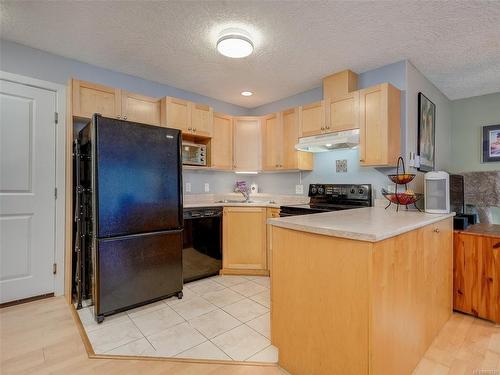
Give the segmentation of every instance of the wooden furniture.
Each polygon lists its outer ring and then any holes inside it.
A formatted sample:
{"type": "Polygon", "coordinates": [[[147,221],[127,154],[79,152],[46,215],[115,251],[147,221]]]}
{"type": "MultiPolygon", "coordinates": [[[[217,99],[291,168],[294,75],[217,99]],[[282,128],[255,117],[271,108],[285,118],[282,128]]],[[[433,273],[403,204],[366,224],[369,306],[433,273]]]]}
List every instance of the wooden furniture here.
{"type": "Polygon", "coordinates": [[[213,136],[211,140],[211,167],[216,169],[227,170],[231,170],[233,166],[233,127],[232,123],[233,121],[231,116],[220,113],[214,113],[213,136]]]}
{"type": "Polygon", "coordinates": [[[454,238],[454,268],[453,305],[455,310],[493,321],[500,324],[500,225],[490,224],[477,224],[461,231],[455,231],[454,238]]]}
{"type": "Polygon", "coordinates": [[[359,114],[360,134],[360,162],[362,166],[395,166],[400,153],[400,92],[397,88],[387,83],[360,90],[359,91],[359,104],[360,110],[359,114]]]}
{"type": "Polygon", "coordinates": [[[321,134],[327,131],[326,120],[325,105],[323,100],[317,102],[311,103],[307,105],[300,106],[299,109],[300,137],[304,137],[316,135],[321,134]]]}
{"type": "Polygon", "coordinates": [[[357,74],[349,70],[343,70],[345,71],[338,72],[324,78],[323,81],[323,99],[331,99],[335,100],[342,99],[350,93],[357,90],[358,76],[357,74]]]}
{"type": "Polygon", "coordinates": [[[122,102],[121,107],[122,118],[125,120],[142,123],[160,126],[161,122],[161,100],[159,99],[149,97],[142,95],[129,92],[125,90],[121,90],[121,98],[122,102]]]}
{"type": "Polygon", "coordinates": [[[106,117],[110,117],[121,118],[122,111],[121,110],[121,94],[119,89],[109,87],[80,80],[72,79],[70,83],[71,85],[72,99],[72,112],[73,116],[77,117],[90,119],[94,113],[99,113],[106,117]]]}
{"type": "Polygon", "coordinates": [[[452,308],[452,219],[448,218],[433,224],[377,242],[367,242],[303,232],[272,226],[271,330],[271,341],[279,350],[279,365],[292,374],[353,374],[402,375],[411,373],[441,328],[451,316],[452,308]]]}
{"type": "Polygon", "coordinates": [[[251,117],[235,117],[233,120],[233,169],[237,171],[244,171],[248,172],[259,171],[261,170],[261,122],[259,118],[251,117]]]}
{"type": "Polygon", "coordinates": [[[162,99],[162,106],[164,109],[164,114],[162,118],[162,125],[165,126],[181,130],[183,134],[188,135],[208,138],[212,136],[213,122],[213,109],[206,105],[194,103],[189,101],[172,97],[166,97],[162,99]]]}
{"type": "Polygon", "coordinates": [[[223,216],[223,265],[222,274],[230,274],[263,275],[268,274],[267,266],[266,225],[266,207],[224,207],[223,216]]]}
{"type": "Polygon", "coordinates": [[[94,113],[99,113],[106,117],[112,117],[120,119],[159,126],[161,122],[161,100],[159,99],[133,93],[127,91],[79,80],[72,79],[70,83],[71,87],[72,113],[75,117],[90,119],[94,113]]]}
{"type": "Polygon", "coordinates": [[[262,169],[266,171],[283,170],[312,170],[313,166],[313,155],[310,153],[297,151],[294,146],[298,143],[299,129],[299,112],[297,108],[293,108],[280,112],[262,117],[262,148],[263,152],[262,161],[262,169]]]}
{"type": "MultiPolygon", "coordinates": [[[[267,236],[267,265],[270,272],[271,274],[272,270],[272,226],[268,224],[267,223],[267,228],[266,232],[267,236]]],[[[280,209],[278,208],[267,208],[267,218],[279,218],[280,216],[280,209]]]]}
{"type": "Polygon", "coordinates": [[[327,125],[329,131],[342,131],[346,130],[357,129],[360,127],[359,120],[359,91],[355,91],[345,95],[345,96],[328,99],[327,102],[329,106],[329,116],[327,125]]]}

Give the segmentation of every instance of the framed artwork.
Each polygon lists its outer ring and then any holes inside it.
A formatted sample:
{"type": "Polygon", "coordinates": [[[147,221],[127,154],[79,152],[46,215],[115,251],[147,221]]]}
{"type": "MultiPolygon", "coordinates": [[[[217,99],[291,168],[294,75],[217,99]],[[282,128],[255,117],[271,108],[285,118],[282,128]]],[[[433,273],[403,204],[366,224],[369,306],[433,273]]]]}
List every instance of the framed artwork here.
{"type": "Polygon", "coordinates": [[[429,100],[426,96],[419,92],[418,97],[418,140],[417,149],[420,159],[420,167],[417,169],[424,172],[433,171],[435,167],[435,130],[436,108],[435,104],[429,100]]]}
{"type": "Polygon", "coordinates": [[[500,162],[500,124],[498,125],[493,125],[485,126],[481,129],[483,129],[482,142],[483,146],[482,148],[483,152],[482,163],[491,162],[500,162]]]}

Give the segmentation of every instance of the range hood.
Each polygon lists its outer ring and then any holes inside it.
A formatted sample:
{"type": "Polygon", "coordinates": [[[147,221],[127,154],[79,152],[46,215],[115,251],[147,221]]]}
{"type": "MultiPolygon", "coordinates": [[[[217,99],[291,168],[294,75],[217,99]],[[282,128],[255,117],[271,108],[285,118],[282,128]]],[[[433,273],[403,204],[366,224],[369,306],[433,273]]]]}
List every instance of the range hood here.
{"type": "Polygon", "coordinates": [[[314,136],[299,138],[299,142],[295,145],[295,149],[302,151],[315,153],[319,152],[332,151],[342,149],[351,149],[357,147],[359,143],[359,129],[352,129],[354,130],[343,131],[332,133],[314,136]]]}

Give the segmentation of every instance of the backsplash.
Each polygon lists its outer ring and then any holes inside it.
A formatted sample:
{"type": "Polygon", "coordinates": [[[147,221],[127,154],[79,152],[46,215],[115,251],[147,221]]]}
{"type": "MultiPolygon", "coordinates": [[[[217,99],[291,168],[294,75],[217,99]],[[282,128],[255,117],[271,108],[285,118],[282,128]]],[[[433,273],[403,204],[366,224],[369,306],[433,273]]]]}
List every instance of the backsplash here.
{"type": "Polygon", "coordinates": [[[186,170],[183,174],[185,194],[203,194],[205,183],[209,183],[209,193],[227,193],[232,191],[236,180],[242,180],[259,185],[259,192],[270,194],[281,194],[294,195],[296,185],[303,184],[303,195],[307,195],[309,183],[352,183],[359,184],[368,183],[372,184],[377,198],[381,197],[380,193],[381,187],[387,187],[389,181],[385,175],[391,172],[392,168],[378,169],[380,168],[363,167],[359,166],[359,150],[341,150],[315,154],[314,159],[314,170],[309,172],[260,173],[256,175],[244,175],[231,172],[186,170]],[[336,172],[336,160],[347,160],[347,172],[336,172]],[[191,192],[186,192],[186,183],[191,183],[191,192]]]}

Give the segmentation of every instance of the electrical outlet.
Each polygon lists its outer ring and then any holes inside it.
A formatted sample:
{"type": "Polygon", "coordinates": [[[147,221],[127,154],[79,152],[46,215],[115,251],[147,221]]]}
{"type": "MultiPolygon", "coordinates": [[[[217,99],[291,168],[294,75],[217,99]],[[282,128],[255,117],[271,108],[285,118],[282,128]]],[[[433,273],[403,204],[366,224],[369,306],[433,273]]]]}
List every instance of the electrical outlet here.
{"type": "Polygon", "coordinates": [[[295,189],[295,193],[298,194],[303,194],[303,185],[296,185],[295,189]]]}
{"type": "Polygon", "coordinates": [[[336,160],[336,172],[339,173],[346,173],[347,171],[347,160],[345,159],[341,160],[336,160]]]}
{"type": "Polygon", "coordinates": [[[209,183],[205,183],[204,186],[204,190],[205,192],[209,192],[210,190],[209,183]]]}
{"type": "Polygon", "coordinates": [[[187,192],[191,192],[191,183],[187,182],[185,185],[185,191],[187,192]]]}

